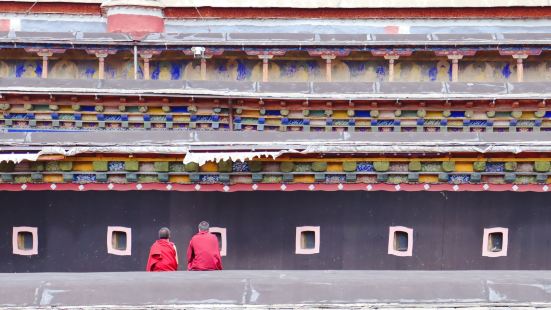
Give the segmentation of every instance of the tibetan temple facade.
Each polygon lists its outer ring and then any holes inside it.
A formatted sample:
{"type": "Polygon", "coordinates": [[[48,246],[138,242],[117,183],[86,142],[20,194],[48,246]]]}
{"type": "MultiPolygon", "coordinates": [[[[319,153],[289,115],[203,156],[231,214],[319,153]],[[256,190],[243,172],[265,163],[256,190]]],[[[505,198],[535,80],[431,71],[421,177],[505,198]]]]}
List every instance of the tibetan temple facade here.
{"type": "Polygon", "coordinates": [[[488,0],[469,8],[381,4],[356,6],[354,1],[327,2],[325,8],[295,7],[290,3],[247,6],[238,0],[227,1],[226,7],[206,3],[196,7],[175,1],[127,0],[56,2],[0,1],[0,160],[0,195],[3,211],[0,222],[0,272],[87,271],[144,270],[149,247],[161,226],[169,226],[183,262],[187,245],[200,220],[208,220],[219,238],[225,269],[551,269],[551,208],[547,201],[551,184],[551,82],[551,8],[535,1],[509,1],[507,8],[488,0]]]}

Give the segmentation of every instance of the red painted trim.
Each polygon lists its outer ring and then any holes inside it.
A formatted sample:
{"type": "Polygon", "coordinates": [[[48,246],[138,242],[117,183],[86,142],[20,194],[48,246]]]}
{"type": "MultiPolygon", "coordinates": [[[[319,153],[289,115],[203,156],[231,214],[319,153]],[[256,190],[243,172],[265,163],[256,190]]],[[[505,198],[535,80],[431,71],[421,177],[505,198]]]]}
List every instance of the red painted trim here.
{"type": "Polygon", "coordinates": [[[4,31],[6,32],[10,31],[10,20],[8,19],[0,19],[0,31],[4,31]]]}
{"type": "Polygon", "coordinates": [[[411,192],[430,191],[434,192],[447,191],[486,191],[499,192],[506,191],[529,192],[547,192],[551,189],[551,185],[541,184],[518,185],[512,184],[461,184],[457,185],[449,184],[388,184],[384,183],[370,184],[306,184],[302,183],[292,184],[268,184],[264,183],[254,184],[238,184],[234,185],[212,184],[183,184],[155,183],[105,184],[96,183],[86,184],[82,184],[65,183],[61,184],[47,183],[42,183],[38,184],[0,184],[0,191],[107,191],[111,190],[116,191],[146,191],[150,190],[165,191],[179,191],[188,192],[192,191],[211,192],[268,191],[384,191],[388,191],[392,192],[401,191],[411,192]]]}
{"type": "MultiPolygon", "coordinates": [[[[177,19],[184,18],[233,18],[237,19],[282,18],[311,18],[316,19],[333,18],[337,19],[360,18],[376,19],[395,18],[494,18],[520,19],[524,18],[539,19],[551,17],[551,7],[504,7],[482,8],[376,8],[332,9],[328,8],[312,9],[284,8],[223,8],[199,7],[200,16],[195,8],[173,8],[164,8],[164,13],[167,18],[177,19]]],[[[0,11],[6,13],[33,13],[84,14],[101,15],[101,4],[45,2],[21,2],[7,1],[0,3],[0,11]]]]}
{"type": "Polygon", "coordinates": [[[0,11],[3,13],[24,13],[35,14],[46,13],[69,14],[101,15],[101,9],[100,4],[72,3],[46,2],[18,2],[9,1],[5,2],[0,2],[0,11]]]}
{"type": "Polygon", "coordinates": [[[149,33],[164,32],[164,19],[160,17],[154,16],[130,14],[116,14],[108,16],[107,20],[107,32],[120,32],[133,34],[132,35],[134,39],[139,40],[149,33]]]}
{"type": "Polygon", "coordinates": [[[164,13],[166,18],[178,19],[193,18],[217,18],[240,19],[283,18],[342,19],[360,18],[369,19],[389,19],[393,18],[402,19],[420,18],[418,19],[443,18],[459,19],[464,18],[517,19],[531,18],[532,19],[541,19],[551,17],[551,7],[505,7],[483,8],[375,8],[331,9],[324,8],[316,9],[281,8],[225,8],[199,7],[198,11],[194,8],[165,8],[164,13]]]}

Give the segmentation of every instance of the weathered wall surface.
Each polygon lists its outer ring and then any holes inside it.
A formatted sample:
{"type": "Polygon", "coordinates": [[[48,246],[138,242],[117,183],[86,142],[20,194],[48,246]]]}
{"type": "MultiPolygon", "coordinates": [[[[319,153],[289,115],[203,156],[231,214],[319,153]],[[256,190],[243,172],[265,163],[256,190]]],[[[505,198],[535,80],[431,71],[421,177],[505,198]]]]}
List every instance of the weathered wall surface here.
{"type": "MultiPolygon", "coordinates": [[[[269,80],[290,82],[325,81],[325,62],[320,59],[302,59],[272,60],[269,65],[269,80]]],[[[207,80],[260,81],[262,77],[262,62],[255,59],[236,58],[215,58],[208,61],[207,68],[207,80]]],[[[338,59],[333,62],[332,81],[372,82],[377,81],[388,81],[388,63],[382,60],[356,60],[338,59]]],[[[461,61],[459,68],[459,80],[465,82],[497,82],[516,81],[516,64],[511,57],[511,61],[461,61]]],[[[451,81],[451,66],[449,60],[416,61],[400,60],[395,63],[395,82],[451,81]]],[[[199,61],[188,59],[171,60],[151,61],[150,70],[150,80],[201,80],[199,61]]],[[[88,59],[78,60],[64,58],[50,60],[48,77],[64,79],[98,79],[98,61],[88,59]]],[[[0,61],[0,77],[21,78],[39,78],[42,72],[42,61],[38,59],[17,60],[7,59],[0,61]]],[[[106,79],[134,79],[133,62],[129,59],[107,58],[105,73],[106,79]]],[[[547,60],[537,61],[526,61],[524,71],[525,82],[551,81],[551,62],[547,60]]],[[[143,79],[143,63],[139,62],[138,77],[143,79]]]]}
{"type": "Polygon", "coordinates": [[[158,228],[166,225],[172,229],[174,240],[180,251],[180,261],[184,261],[186,247],[200,220],[207,220],[214,226],[227,228],[228,254],[224,259],[226,269],[510,269],[550,269],[551,262],[548,258],[551,254],[551,213],[545,193],[484,192],[456,193],[421,192],[302,192],[174,193],[149,191],[144,192],[0,192],[4,210],[0,223],[0,272],[73,271],[111,271],[144,270],[150,244],[155,240],[158,228]],[[11,235],[13,226],[38,226],[39,255],[29,257],[12,255],[11,235]],[[504,227],[509,229],[508,256],[495,258],[481,257],[483,228],[504,227]],[[118,256],[106,254],[106,226],[124,226],[132,228],[132,256],[118,256]],[[389,226],[413,227],[413,257],[398,257],[387,254],[389,226]],[[310,226],[321,226],[320,253],[312,255],[295,255],[295,227],[310,226]]]}

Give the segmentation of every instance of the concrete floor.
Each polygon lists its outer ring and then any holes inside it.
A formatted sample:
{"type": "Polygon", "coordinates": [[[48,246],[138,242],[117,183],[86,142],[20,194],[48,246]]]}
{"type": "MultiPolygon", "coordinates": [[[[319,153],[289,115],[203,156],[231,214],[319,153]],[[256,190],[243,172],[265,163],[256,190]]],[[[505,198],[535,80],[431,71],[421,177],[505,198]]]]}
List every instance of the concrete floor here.
{"type": "Polygon", "coordinates": [[[88,308],[101,309],[213,309],[232,309],[236,308],[259,309],[308,309],[413,308],[431,308],[450,307],[454,308],[493,307],[523,309],[532,309],[536,307],[551,307],[551,271],[281,271],[243,271],[233,270],[218,272],[182,272],[160,273],[131,272],[125,273],[56,273],[0,274],[0,308],[24,307],[74,309],[88,308]]]}

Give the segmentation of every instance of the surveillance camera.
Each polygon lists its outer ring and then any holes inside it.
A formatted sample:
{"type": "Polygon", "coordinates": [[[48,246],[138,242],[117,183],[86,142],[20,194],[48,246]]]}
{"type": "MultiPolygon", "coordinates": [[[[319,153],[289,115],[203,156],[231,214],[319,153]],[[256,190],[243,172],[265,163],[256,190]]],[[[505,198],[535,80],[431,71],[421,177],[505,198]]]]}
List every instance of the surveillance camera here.
{"type": "Polygon", "coordinates": [[[205,48],[203,47],[192,47],[191,50],[192,51],[195,58],[199,58],[204,56],[205,48]]]}

